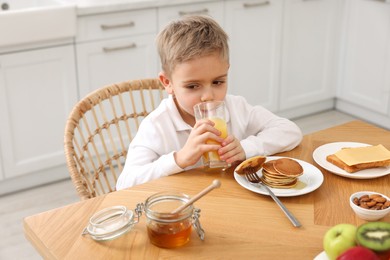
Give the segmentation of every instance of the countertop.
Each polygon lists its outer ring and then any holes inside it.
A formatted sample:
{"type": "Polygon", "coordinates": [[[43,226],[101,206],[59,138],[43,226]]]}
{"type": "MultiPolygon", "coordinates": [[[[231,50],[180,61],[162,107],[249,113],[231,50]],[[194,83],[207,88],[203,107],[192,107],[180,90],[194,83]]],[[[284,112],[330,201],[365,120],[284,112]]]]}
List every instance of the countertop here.
{"type": "Polygon", "coordinates": [[[77,15],[80,16],[99,14],[112,12],[132,10],[148,8],[162,7],[176,5],[191,4],[205,2],[215,2],[218,0],[61,0],[64,2],[76,5],[77,11],[77,15]]]}

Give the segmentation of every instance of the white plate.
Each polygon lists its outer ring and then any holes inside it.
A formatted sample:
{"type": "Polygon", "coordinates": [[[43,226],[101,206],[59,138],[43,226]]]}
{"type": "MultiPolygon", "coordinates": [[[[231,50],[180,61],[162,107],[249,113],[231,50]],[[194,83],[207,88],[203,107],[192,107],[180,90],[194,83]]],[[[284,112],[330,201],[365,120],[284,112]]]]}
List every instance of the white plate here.
{"type": "Polygon", "coordinates": [[[333,154],[343,148],[348,147],[359,147],[370,146],[369,144],[353,142],[336,142],[332,143],[329,143],[321,146],[316,149],[313,153],[313,158],[317,164],[330,172],[344,177],[356,179],[368,179],[380,177],[390,174],[390,167],[382,167],[363,170],[353,173],[349,173],[327,161],[326,158],[328,155],[333,154]]]}
{"type": "MultiPolygon", "coordinates": [[[[269,188],[274,192],[276,196],[281,197],[289,197],[303,195],[311,192],[315,190],[320,187],[323,181],[323,176],[321,172],[318,168],[311,164],[301,160],[290,158],[300,163],[303,168],[304,172],[298,179],[298,183],[294,188],[285,189],[269,188]]],[[[258,187],[249,183],[245,178],[246,177],[237,174],[235,170],[234,175],[237,182],[243,187],[253,192],[265,195],[269,195],[265,188],[258,187]]],[[[268,156],[266,161],[273,160],[281,158],[288,158],[286,157],[280,157],[273,156],[269,157],[268,156]]],[[[261,178],[261,169],[257,173],[261,178]]]]}
{"type": "Polygon", "coordinates": [[[314,260],[329,260],[329,259],[326,253],[324,252],[326,251],[323,251],[315,257],[314,260]]]}

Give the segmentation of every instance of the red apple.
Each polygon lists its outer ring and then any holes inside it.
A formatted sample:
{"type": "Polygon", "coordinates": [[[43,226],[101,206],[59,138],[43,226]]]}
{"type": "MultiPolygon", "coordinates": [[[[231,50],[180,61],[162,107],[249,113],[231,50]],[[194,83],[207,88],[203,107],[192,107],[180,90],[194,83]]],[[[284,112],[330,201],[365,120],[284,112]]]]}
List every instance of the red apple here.
{"type": "Polygon", "coordinates": [[[356,246],[349,249],[336,258],[338,259],[336,260],[379,260],[379,258],[374,252],[367,248],[360,246],[356,246]]]}
{"type": "Polygon", "coordinates": [[[380,252],[376,252],[376,254],[379,258],[381,260],[390,260],[390,250],[386,250],[388,251],[380,252]]]}

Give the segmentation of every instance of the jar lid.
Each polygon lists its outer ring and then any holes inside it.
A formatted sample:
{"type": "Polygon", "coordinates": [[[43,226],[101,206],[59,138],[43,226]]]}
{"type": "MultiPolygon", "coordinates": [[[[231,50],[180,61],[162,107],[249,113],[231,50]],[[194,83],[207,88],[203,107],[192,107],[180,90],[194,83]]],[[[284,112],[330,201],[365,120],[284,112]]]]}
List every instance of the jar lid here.
{"type": "Polygon", "coordinates": [[[134,223],[134,214],[132,210],[128,210],[125,206],[113,206],[101,210],[97,212],[90,218],[88,226],[86,228],[85,233],[87,233],[95,240],[100,240],[98,241],[106,240],[110,240],[119,237],[127,232],[133,227],[134,223]]]}

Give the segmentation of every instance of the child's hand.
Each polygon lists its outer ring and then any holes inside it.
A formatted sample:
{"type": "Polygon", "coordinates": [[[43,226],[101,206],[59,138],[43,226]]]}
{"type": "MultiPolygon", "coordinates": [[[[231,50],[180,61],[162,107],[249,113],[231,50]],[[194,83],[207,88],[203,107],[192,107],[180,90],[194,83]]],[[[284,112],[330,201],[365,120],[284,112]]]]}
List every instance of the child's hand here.
{"type": "Polygon", "coordinates": [[[240,143],[240,141],[230,134],[222,143],[222,147],[218,151],[219,156],[220,154],[220,159],[227,162],[227,163],[232,164],[237,161],[242,161],[246,159],[246,156],[244,151],[240,143]]]}
{"type": "Polygon", "coordinates": [[[184,169],[186,167],[193,165],[198,162],[201,157],[203,153],[221,148],[222,146],[218,144],[206,144],[207,139],[211,139],[217,141],[218,143],[222,143],[225,140],[219,136],[222,133],[214,127],[214,123],[210,120],[204,119],[196,122],[192,130],[186,143],[182,149],[175,153],[175,159],[178,166],[184,169]]]}

